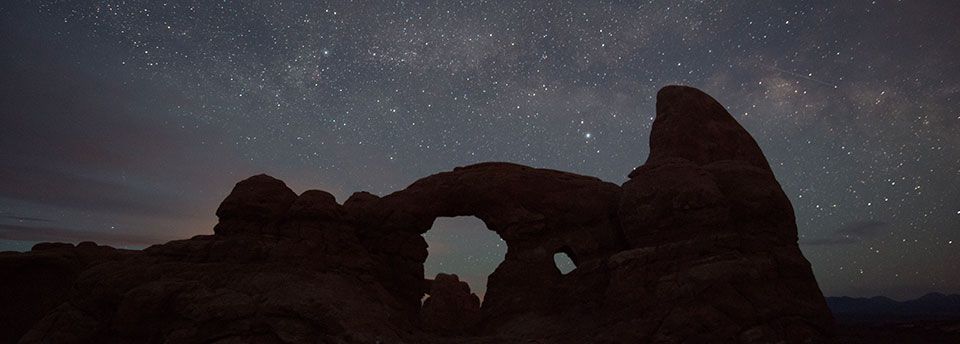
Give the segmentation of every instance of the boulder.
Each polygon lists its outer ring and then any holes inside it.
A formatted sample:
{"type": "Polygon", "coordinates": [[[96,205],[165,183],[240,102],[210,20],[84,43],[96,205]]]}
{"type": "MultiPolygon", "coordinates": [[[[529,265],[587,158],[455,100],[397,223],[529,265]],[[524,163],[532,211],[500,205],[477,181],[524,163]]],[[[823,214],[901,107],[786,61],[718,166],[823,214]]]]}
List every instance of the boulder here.
{"type": "Polygon", "coordinates": [[[271,228],[263,225],[279,219],[285,214],[298,198],[296,194],[286,186],[284,182],[264,174],[260,174],[238,182],[232,191],[217,209],[216,214],[220,221],[214,229],[215,233],[225,235],[260,231],[261,232],[271,228]]]}
{"type": "Polygon", "coordinates": [[[442,335],[459,335],[470,334],[475,330],[481,319],[480,306],[480,298],[475,294],[471,293],[469,285],[465,282],[459,280],[458,275],[440,273],[430,282],[429,297],[424,301],[420,315],[425,330],[442,335]]]}
{"type": "Polygon", "coordinates": [[[323,221],[324,220],[339,220],[343,215],[343,207],[337,203],[334,196],[326,191],[318,190],[308,190],[301,194],[290,207],[291,217],[301,218],[311,220],[323,221]]]}

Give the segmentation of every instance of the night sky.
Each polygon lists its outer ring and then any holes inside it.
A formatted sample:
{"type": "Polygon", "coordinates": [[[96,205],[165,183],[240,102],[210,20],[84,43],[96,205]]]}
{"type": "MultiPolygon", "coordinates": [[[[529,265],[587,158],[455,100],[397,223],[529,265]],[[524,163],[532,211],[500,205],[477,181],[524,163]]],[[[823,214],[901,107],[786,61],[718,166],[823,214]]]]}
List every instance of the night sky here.
{"type": "MultiPolygon", "coordinates": [[[[36,241],[94,242],[132,248],[213,232],[216,208],[237,181],[260,172],[280,178],[298,193],[313,188],[329,191],[342,203],[354,190],[386,195],[428,175],[483,161],[505,161],[593,176],[619,184],[646,159],[657,89],[672,83],[698,87],[718,99],[757,140],[796,211],[801,247],[826,295],[917,297],[928,292],[960,293],[960,21],[960,4],[955,1],[573,1],[565,2],[423,1],[380,2],[246,1],[9,1],[0,6],[0,250],[28,250],[36,241]]],[[[476,218],[439,219],[426,237],[431,245],[426,274],[457,273],[482,292],[485,278],[502,259],[506,246],[476,218]]]]}

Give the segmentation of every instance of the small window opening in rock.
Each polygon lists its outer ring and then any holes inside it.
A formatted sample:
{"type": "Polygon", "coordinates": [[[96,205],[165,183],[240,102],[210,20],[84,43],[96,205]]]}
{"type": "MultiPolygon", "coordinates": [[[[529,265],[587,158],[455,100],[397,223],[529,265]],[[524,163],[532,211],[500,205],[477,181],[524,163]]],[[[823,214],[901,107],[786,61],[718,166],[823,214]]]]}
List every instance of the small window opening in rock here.
{"type": "Polygon", "coordinates": [[[488,229],[481,219],[472,216],[440,217],[436,219],[431,229],[423,235],[428,245],[428,255],[424,265],[424,277],[432,280],[438,273],[457,274],[460,280],[468,283],[471,290],[482,300],[486,290],[487,278],[504,260],[507,250],[506,242],[495,232],[488,229]]]}
{"type": "Polygon", "coordinates": [[[561,274],[565,275],[576,268],[576,267],[573,261],[566,253],[562,252],[557,252],[554,256],[554,260],[556,267],[560,270],[561,274]]]}
{"type": "Polygon", "coordinates": [[[421,298],[420,303],[421,301],[421,306],[423,305],[426,300],[426,299],[430,297],[430,294],[425,293],[421,298]]]}

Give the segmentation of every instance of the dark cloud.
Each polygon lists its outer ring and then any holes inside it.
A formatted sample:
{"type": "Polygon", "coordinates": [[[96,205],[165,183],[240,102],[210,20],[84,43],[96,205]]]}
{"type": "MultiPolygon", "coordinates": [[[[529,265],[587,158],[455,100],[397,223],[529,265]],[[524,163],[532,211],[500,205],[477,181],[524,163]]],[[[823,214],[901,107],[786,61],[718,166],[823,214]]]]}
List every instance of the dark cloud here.
{"type": "Polygon", "coordinates": [[[71,242],[92,241],[102,244],[129,247],[143,247],[164,242],[178,238],[159,235],[139,235],[122,232],[106,232],[86,231],[52,227],[41,227],[0,224],[0,239],[9,240],[45,242],[71,242]]]}
{"type": "Polygon", "coordinates": [[[1,166],[0,171],[0,197],[37,205],[59,207],[71,209],[122,214],[162,216],[182,216],[191,213],[191,204],[176,203],[176,198],[164,194],[164,189],[153,192],[118,183],[106,182],[70,173],[51,170],[32,169],[21,166],[1,166]]]}
{"type": "Polygon", "coordinates": [[[860,242],[859,238],[849,237],[830,237],[826,238],[820,238],[802,239],[798,241],[799,245],[804,246],[828,246],[841,245],[852,244],[860,242]]]}
{"type": "Polygon", "coordinates": [[[20,222],[52,222],[52,220],[43,218],[24,216],[1,214],[0,215],[0,219],[14,220],[20,222]]]}
{"type": "Polygon", "coordinates": [[[863,221],[861,222],[856,222],[840,228],[833,232],[837,235],[854,236],[864,238],[872,238],[882,233],[881,231],[888,228],[890,224],[889,222],[873,221],[863,221]]]}
{"type": "Polygon", "coordinates": [[[874,238],[881,234],[883,229],[889,229],[890,223],[877,221],[862,221],[846,225],[833,231],[832,235],[827,237],[799,240],[799,244],[805,246],[823,246],[842,245],[859,243],[864,240],[874,238]]]}

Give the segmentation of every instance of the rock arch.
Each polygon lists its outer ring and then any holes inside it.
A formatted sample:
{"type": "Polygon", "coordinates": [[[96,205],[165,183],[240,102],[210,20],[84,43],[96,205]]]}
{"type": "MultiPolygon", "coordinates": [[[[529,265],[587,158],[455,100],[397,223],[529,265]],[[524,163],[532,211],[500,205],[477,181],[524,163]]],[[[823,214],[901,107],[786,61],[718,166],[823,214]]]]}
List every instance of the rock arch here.
{"type": "MultiPolygon", "coordinates": [[[[430,229],[436,217],[476,216],[506,241],[508,250],[504,261],[489,277],[483,309],[485,319],[533,311],[550,306],[556,280],[561,277],[554,264],[553,254],[561,250],[582,260],[598,259],[622,250],[625,242],[619,228],[617,214],[621,190],[619,186],[596,178],[547,169],[540,169],[509,163],[493,162],[462,167],[420,179],[405,189],[368,203],[361,211],[376,214],[368,219],[371,237],[393,236],[397,233],[407,233],[406,238],[395,238],[394,242],[403,242],[406,246],[395,250],[406,253],[405,258],[420,264],[426,259],[426,247],[420,235],[430,229]]],[[[419,300],[422,290],[417,290],[401,297],[407,300],[419,300]]],[[[422,280],[422,264],[414,273],[422,280]]],[[[345,205],[349,208],[352,202],[348,200],[345,205]]]]}
{"type": "MultiPolygon", "coordinates": [[[[71,278],[49,282],[48,289],[74,291],[51,297],[61,307],[40,309],[36,302],[13,304],[2,316],[19,321],[0,338],[21,338],[22,343],[73,342],[147,342],[161,338],[174,341],[261,341],[268,338],[292,342],[439,342],[444,329],[457,336],[477,334],[477,342],[529,343],[636,342],[824,342],[833,328],[832,318],[809,266],[797,244],[797,230],[792,208],[754,139],[711,96],[690,87],[668,86],[657,94],[657,114],[650,137],[650,157],[620,186],[580,175],[503,163],[476,164],[423,178],[404,190],[382,197],[359,191],[340,206],[330,193],[314,190],[297,195],[281,181],[262,174],[240,182],[220,206],[214,234],[168,242],[135,253],[87,245],[40,245],[22,256],[0,256],[0,272],[15,273],[24,264],[53,263],[75,273],[71,278]],[[476,328],[440,327],[441,332],[422,327],[420,296],[430,287],[451,291],[463,288],[452,275],[432,286],[424,280],[423,265],[427,252],[423,234],[438,216],[477,216],[508,243],[506,259],[490,277],[486,299],[476,328]],[[578,268],[564,276],[553,265],[553,253],[566,251],[578,268]],[[20,314],[46,314],[40,321],[20,314]]],[[[35,278],[22,282],[0,283],[0,290],[35,288],[35,278]]]]}

